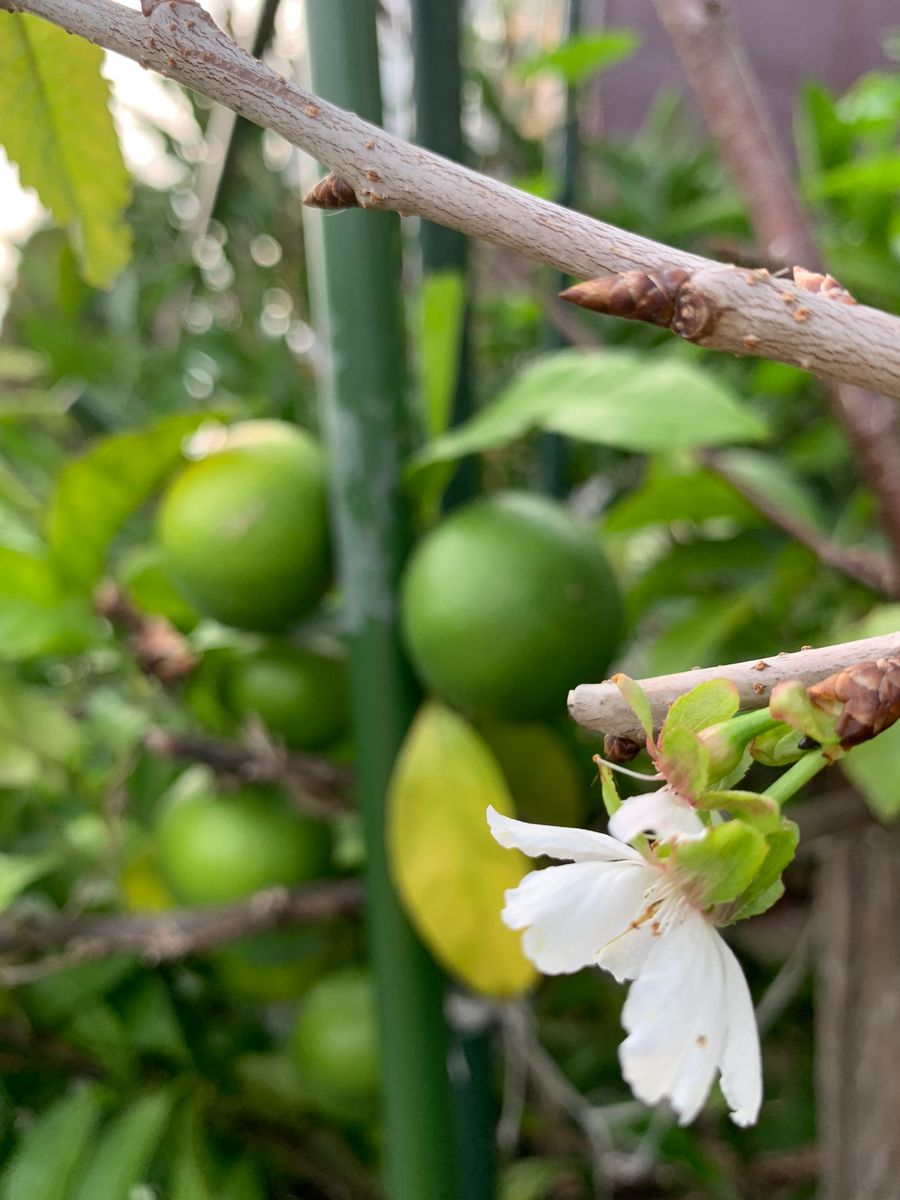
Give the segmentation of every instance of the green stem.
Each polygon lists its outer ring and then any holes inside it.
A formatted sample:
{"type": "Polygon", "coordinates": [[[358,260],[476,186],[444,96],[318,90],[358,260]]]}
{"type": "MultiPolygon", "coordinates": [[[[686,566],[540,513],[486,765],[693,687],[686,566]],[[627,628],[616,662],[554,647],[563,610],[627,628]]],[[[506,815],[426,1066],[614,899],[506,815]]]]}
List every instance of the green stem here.
{"type": "MultiPolygon", "coordinates": [[[[405,363],[400,306],[400,252],[398,219],[389,213],[347,212],[338,216],[307,213],[312,300],[328,363],[322,381],[340,579],[350,646],[350,668],[357,742],[358,785],[367,847],[367,908],[370,948],[378,996],[385,1126],[386,1193],[393,1200],[453,1200],[455,1194],[450,1093],[446,1068],[447,1032],[442,1013],[443,990],[440,975],[413,932],[392,889],[385,843],[385,795],[392,768],[418,697],[400,648],[396,625],[396,586],[408,539],[406,515],[400,497],[400,466],[405,427],[405,363]]],[[[377,0],[309,0],[305,7],[313,88],[328,99],[378,124],[382,123],[375,19],[377,0]]]]}
{"type": "Polygon", "coordinates": [[[829,754],[820,749],[810,752],[796,762],[762,793],[772,798],[782,805],[800,790],[821,770],[828,766],[833,760],[833,747],[829,754]]]}

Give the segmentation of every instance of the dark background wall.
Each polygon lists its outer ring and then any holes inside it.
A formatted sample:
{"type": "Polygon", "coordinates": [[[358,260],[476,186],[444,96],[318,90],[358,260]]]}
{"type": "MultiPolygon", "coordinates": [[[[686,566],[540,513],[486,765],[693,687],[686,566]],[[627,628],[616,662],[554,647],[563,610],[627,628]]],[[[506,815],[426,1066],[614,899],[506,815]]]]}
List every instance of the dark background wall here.
{"type": "MultiPolygon", "coordinates": [[[[733,0],[733,9],[745,47],[766,88],[768,99],[783,134],[790,132],[793,97],[799,84],[808,79],[819,79],[838,91],[845,88],[862,74],[875,67],[898,69],[883,53],[880,40],[888,29],[900,29],[900,0],[733,0]]],[[[601,85],[605,126],[613,132],[627,132],[639,125],[659,87],[684,87],[683,77],[665,33],[656,18],[652,0],[586,0],[589,23],[636,27],[644,37],[643,47],[633,59],[604,76],[601,85]]]]}

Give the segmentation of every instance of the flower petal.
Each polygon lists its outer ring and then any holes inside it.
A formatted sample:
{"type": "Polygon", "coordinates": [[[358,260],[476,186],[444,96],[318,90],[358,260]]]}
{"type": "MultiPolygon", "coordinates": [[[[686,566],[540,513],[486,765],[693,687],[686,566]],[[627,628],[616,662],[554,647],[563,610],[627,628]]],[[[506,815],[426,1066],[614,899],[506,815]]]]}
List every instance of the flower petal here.
{"type": "Polygon", "coordinates": [[[741,1003],[744,996],[753,1022],[748,990],[737,962],[713,926],[697,911],[683,906],[679,920],[664,923],[623,1008],[623,1024],[629,1035],[619,1048],[623,1074],[637,1097],[649,1105],[667,1098],[684,1125],[694,1119],[706,1099],[718,1068],[729,1074],[727,1098],[739,1123],[748,1124],[757,1116],[761,1091],[757,1032],[741,1003]]]}
{"type": "Polygon", "coordinates": [[[494,837],[504,847],[517,849],[532,857],[546,856],[573,862],[600,861],[604,862],[633,861],[642,864],[644,860],[637,851],[605,834],[587,830],[528,823],[505,817],[490,806],[487,811],[487,819],[494,837]]]}
{"type": "Polygon", "coordinates": [[[642,833],[652,833],[659,841],[693,840],[704,837],[706,828],[694,809],[671,789],[664,787],[654,792],[641,794],[626,799],[609,820],[609,832],[619,840],[629,842],[642,833]]]}
{"type": "Polygon", "coordinates": [[[732,1120],[740,1126],[752,1125],[757,1120],[762,1098],[762,1072],[759,1036],[748,986],[742,970],[729,946],[719,937],[725,978],[726,1037],[721,1066],[721,1088],[731,1111],[732,1120]]]}
{"type": "Polygon", "coordinates": [[[550,867],[529,873],[518,887],[507,891],[503,919],[510,928],[525,931],[522,941],[523,952],[545,974],[571,973],[595,963],[604,946],[623,932],[639,911],[644,894],[658,872],[643,860],[622,862],[584,862],[550,867]]]}

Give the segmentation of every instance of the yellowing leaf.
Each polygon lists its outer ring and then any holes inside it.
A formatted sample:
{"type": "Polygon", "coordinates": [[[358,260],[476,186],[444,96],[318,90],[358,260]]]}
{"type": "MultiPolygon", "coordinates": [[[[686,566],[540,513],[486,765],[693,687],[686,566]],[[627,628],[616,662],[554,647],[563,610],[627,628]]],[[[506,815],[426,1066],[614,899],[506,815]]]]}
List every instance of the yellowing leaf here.
{"type": "Polygon", "coordinates": [[[129,259],[132,238],[124,214],[132,189],[108,106],[109,86],[100,73],[103,50],[35,16],[4,13],[0,25],[0,77],[3,81],[3,102],[0,106],[0,142],[18,168],[22,186],[34,189],[57,222],[67,229],[85,279],[94,286],[107,286],[129,259]]]}
{"type": "Polygon", "coordinates": [[[394,768],[389,795],[388,841],[393,877],[405,907],[420,936],[444,967],[474,990],[491,996],[510,997],[525,991],[534,981],[535,971],[521,952],[519,935],[503,926],[500,916],[506,890],[516,886],[531,866],[523,856],[498,846],[489,831],[485,813],[489,804],[508,816],[512,814],[512,802],[501,771],[481,738],[462,718],[441,706],[430,702],[423,707],[412,726],[394,768]]]}

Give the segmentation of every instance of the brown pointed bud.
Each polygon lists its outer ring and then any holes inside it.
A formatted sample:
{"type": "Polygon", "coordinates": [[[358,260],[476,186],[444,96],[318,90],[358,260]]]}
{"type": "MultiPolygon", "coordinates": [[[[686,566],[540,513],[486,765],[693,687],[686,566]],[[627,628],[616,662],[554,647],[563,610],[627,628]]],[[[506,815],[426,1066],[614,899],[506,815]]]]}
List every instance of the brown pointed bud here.
{"type": "Polygon", "coordinates": [[[847,749],[870,739],[885,730],[900,718],[900,656],[890,656],[884,658],[854,665],[808,688],[808,694],[815,705],[830,713],[840,712],[835,725],[843,748],[847,749]]]}
{"type": "Polygon", "coordinates": [[[303,196],[302,203],[307,206],[326,210],[345,209],[359,206],[359,202],[353,188],[345,181],[332,172],[324,177],[303,196]]]}
{"type": "Polygon", "coordinates": [[[629,738],[607,734],[604,738],[604,757],[606,761],[618,765],[624,764],[634,759],[644,747],[639,743],[629,738]]]}
{"type": "Polygon", "coordinates": [[[804,290],[822,295],[848,305],[855,305],[858,301],[831,275],[818,272],[813,272],[796,265],[793,269],[793,279],[796,285],[804,290]]]}
{"type": "Polygon", "coordinates": [[[673,267],[650,273],[631,271],[590,280],[573,286],[560,293],[562,299],[601,313],[624,318],[640,320],[668,328],[674,317],[679,290],[689,276],[689,272],[673,267]]]}

